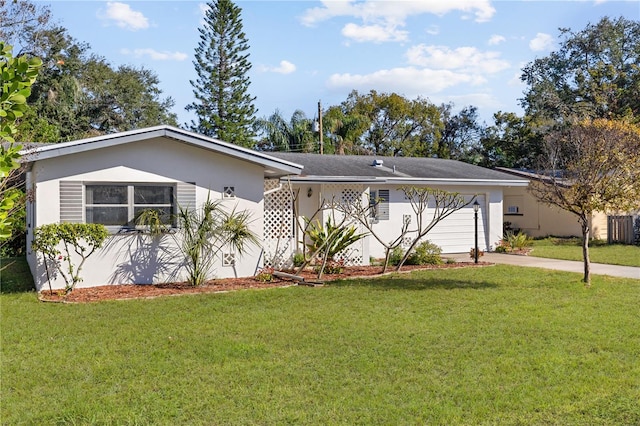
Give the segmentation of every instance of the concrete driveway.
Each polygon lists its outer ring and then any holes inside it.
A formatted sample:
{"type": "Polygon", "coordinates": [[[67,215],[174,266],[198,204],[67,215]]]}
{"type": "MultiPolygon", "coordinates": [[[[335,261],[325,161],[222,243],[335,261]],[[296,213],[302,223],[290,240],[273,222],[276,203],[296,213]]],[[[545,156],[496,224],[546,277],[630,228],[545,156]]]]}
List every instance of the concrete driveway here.
{"type": "MultiPolygon", "coordinates": [[[[534,267],[566,271],[571,272],[584,273],[583,261],[571,261],[510,254],[496,253],[485,253],[478,261],[500,264],[506,264],[519,266],[534,267]]],[[[607,275],[626,278],[640,279],[640,267],[621,266],[595,263],[591,263],[591,273],[599,275],[607,275]]],[[[468,253],[442,255],[446,258],[453,258],[461,262],[473,262],[468,253]]]]}

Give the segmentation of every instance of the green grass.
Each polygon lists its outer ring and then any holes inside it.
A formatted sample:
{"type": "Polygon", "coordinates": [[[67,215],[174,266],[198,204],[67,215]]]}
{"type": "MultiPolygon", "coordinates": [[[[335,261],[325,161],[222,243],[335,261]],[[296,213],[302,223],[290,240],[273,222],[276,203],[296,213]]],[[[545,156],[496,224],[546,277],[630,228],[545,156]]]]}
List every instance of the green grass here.
{"type": "MultiPolygon", "coordinates": [[[[595,263],[640,267],[640,246],[616,244],[608,244],[596,241],[590,242],[590,260],[595,263]]],[[[547,238],[533,241],[533,250],[530,256],[559,259],[583,261],[581,240],[576,238],[547,238]]]]}
{"type": "Polygon", "coordinates": [[[591,289],[583,287],[578,274],[506,266],[428,271],[373,280],[347,281],[317,288],[301,287],[75,305],[37,302],[35,293],[1,294],[2,344],[1,423],[17,425],[64,424],[162,425],[185,424],[345,424],[502,424],[623,425],[640,424],[640,280],[594,276],[591,289]]]}

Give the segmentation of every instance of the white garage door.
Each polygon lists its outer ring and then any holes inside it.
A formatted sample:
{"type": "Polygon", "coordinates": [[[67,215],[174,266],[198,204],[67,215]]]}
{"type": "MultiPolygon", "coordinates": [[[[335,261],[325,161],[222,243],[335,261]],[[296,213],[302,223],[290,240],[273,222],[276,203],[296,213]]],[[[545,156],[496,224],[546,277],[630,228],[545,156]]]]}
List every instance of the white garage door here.
{"type": "MultiPolygon", "coordinates": [[[[475,230],[474,213],[472,205],[467,205],[446,218],[427,234],[426,238],[441,247],[443,253],[456,253],[467,252],[474,247],[475,241],[475,230]]],[[[480,250],[485,250],[487,244],[485,240],[486,207],[485,196],[478,196],[477,200],[480,205],[478,216],[478,243],[480,250]]],[[[473,198],[469,195],[468,199],[473,198]]]]}

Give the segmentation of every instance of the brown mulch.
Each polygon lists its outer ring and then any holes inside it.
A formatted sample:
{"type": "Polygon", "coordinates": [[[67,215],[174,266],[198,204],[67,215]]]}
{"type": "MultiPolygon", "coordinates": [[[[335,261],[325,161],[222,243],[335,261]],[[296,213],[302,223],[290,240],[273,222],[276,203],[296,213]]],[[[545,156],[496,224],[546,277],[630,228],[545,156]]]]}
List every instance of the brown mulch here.
{"type": "MultiPolygon", "coordinates": [[[[269,282],[258,281],[253,277],[245,278],[228,278],[211,280],[200,286],[194,287],[186,283],[169,283],[150,285],[116,284],[84,288],[77,288],[65,296],[64,291],[52,290],[42,290],[39,295],[40,300],[50,302],[80,303],[95,302],[107,300],[137,299],[164,296],[191,294],[225,292],[248,289],[261,289],[297,285],[295,281],[275,278],[269,282]]],[[[324,274],[322,281],[327,282],[343,279],[381,276],[383,267],[377,266],[343,267],[343,272],[339,274],[324,274]]],[[[436,265],[403,265],[401,272],[408,272],[416,270],[485,266],[487,262],[481,262],[476,265],[472,263],[463,262],[459,263],[436,265]]],[[[303,271],[300,275],[304,277],[306,281],[313,281],[317,280],[317,274],[311,271],[303,271]]],[[[389,268],[387,273],[395,273],[395,268],[389,268]]]]}

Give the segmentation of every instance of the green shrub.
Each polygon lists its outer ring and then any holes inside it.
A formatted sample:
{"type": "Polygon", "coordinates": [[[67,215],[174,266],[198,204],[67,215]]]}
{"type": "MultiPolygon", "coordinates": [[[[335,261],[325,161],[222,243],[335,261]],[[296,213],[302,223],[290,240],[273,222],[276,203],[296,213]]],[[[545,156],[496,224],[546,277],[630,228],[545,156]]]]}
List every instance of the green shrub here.
{"type": "Polygon", "coordinates": [[[512,250],[521,250],[532,245],[533,241],[529,236],[524,233],[520,231],[516,234],[512,233],[507,233],[506,237],[506,241],[511,249],[512,250]]]}
{"type": "Polygon", "coordinates": [[[394,247],[390,255],[389,260],[389,264],[394,265],[398,265],[404,256],[404,251],[401,247],[397,246],[398,247],[394,247]]]}
{"type": "Polygon", "coordinates": [[[406,264],[411,265],[443,264],[441,256],[442,249],[437,245],[427,240],[416,246],[414,250],[407,259],[406,264]]]}
{"type": "Polygon", "coordinates": [[[299,267],[303,265],[305,261],[305,257],[303,253],[297,252],[299,253],[295,253],[293,257],[293,264],[295,267],[299,267]]]}

